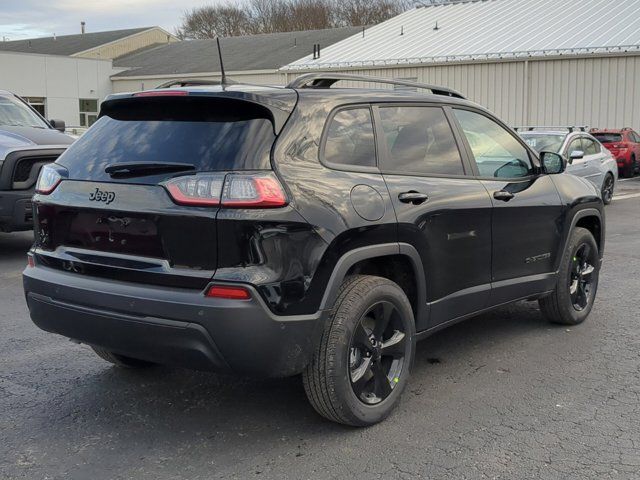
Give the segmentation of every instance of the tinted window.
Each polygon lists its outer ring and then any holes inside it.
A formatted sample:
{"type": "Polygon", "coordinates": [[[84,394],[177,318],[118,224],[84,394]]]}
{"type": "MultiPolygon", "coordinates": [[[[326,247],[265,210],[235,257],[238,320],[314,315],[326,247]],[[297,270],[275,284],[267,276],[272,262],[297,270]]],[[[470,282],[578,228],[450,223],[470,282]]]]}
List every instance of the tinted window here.
{"type": "Polygon", "coordinates": [[[388,151],[388,159],[389,165],[384,165],[385,170],[392,173],[436,174],[451,175],[463,175],[464,171],[459,151],[449,124],[442,109],[435,107],[381,107],[379,111],[388,151]]]}
{"type": "Polygon", "coordinates": [[[601,142],[604,143],[612,143],[621,142],[623,137],[619,134],[609,133],[593,133],[593,136],[601,142]]]}
{"type": "Polygon", "coordinates": [[[200,171],[263,169],[270,169],[270,150],[275,138],[272,123],[264,118],[247,119],[235,121],[166,121],[116,120],[109,117],[102,117],[64,153],[60,160],[69,170],[98,178],[104,174],[104,169],[108,164],[127,162],[181,162],[194,165],[200,171]]]}
{"type": "Polygon", "coordinates": [[[596,154],[600,152],[600,149],[598,145],[592,140],[588,138],[582,138],[583,150],[585,153],[585,155],[591,155],[596,154]]]}
{"type": "Polygon", "coordinates": [[[369,108],[358,108],[339,111],[332,119],[327,134],[324,152],[324,161],[336,164],[356,166],[376,166],[374,130],[371,115],[369,108]]]}
{"type": "Polygon", "coordinates": [[[527,176],[534,173],[527,149],[515,138],[513,134],[486,116],[467,110],[454,109],[455,114],[470,145],[481,176],[489,177],[512,178],[527,176]]]}
{"type": "Polygon", "coordinates": [[[634,132],[631,133],[632,137],[632,141],[636,143],[640,143],[640,135],[638,133],[634,132]]]}

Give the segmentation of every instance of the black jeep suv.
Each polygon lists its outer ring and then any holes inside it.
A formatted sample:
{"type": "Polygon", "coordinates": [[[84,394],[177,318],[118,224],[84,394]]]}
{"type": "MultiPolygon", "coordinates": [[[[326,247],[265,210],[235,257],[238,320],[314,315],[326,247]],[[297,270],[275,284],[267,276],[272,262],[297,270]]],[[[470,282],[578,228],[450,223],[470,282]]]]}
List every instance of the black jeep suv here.
{"type": "Polygon", "coordinates": [[[23,279],[31,319],[40,327],[90,345],[99,356],[119,366],[138,367],[156,363],[254,375],[285,376],[301,374],[310,402],[320,414],[339,423],[371,425],[389,414],[407,384],[417,341],[441,328],[491,308],[519,300],[538,300],[544,315],[554,322],[576,325],[588,316],[595,298],[604,243],[604,213],[599,190],[587,180],[562,173],[565,160],[555,152],[538,154],[489,112],[447,88],[370,78],[309,74],[282,88],[247,86],[193,86],[114,95],[103,103],[99,120],[53,164],[43,167],[34,199],[36,238],[23,279]],[[337,81],[391,83],[431,91],[422,95],[408,89],[334,88],[337,81]]]}
{"type": "Polygon", "coordinates": [[[48,122],[34,109],[19,97],[9,92],[0,90],[0,233],[32,229],[32,210],[31,199],[39,172],[42,166],[53,161],[73,142],[72,138],[57,130],[64,131],[64,122],[55,120],[48,122]]]}

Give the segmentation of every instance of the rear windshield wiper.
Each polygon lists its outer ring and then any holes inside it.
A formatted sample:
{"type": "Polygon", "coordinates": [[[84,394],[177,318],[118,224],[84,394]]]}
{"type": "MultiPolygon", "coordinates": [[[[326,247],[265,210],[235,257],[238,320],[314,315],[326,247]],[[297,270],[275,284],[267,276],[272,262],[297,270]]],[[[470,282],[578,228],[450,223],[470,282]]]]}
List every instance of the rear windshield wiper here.
{"type": "Polygon", "coordinates": [[[114,177],[143,176],[167,172],[172,172],[191,171],[196,169],[195,165],[183,163],[159,162],[154,162],[138,163],[133,162],[129,163],[124,163],[110,164],[105,168],[105,172],[114,177]]]}

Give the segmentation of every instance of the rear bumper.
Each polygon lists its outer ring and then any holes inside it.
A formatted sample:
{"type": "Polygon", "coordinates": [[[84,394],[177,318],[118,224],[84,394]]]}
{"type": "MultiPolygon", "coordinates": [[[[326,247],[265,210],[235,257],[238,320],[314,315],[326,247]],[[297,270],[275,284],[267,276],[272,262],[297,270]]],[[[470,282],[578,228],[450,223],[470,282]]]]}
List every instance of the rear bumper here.
{"type": "Polygon", "coordinates": [[[0,230],[5,232],[31,230],[33,228],[31,199],[34,193],[33,190],[8,190],[6,191],[0,191],[0,230]]]}
{"type": "Polygon", "coordinates": [[[255,290],[250,300],[242,301],[208,298],[198,291],[142,285],[94,278],[39,266],[24,269],[23,276],[24,289],[31,317],[35,324],[44,330],[62,335],[87,344],[99,346],[119,354],[163,364],[197,369],[265,376],[287,376],[300,373],[308,362],[322,324],[323,312],[312,316],[280,317],[272,315],[255,290]]]}

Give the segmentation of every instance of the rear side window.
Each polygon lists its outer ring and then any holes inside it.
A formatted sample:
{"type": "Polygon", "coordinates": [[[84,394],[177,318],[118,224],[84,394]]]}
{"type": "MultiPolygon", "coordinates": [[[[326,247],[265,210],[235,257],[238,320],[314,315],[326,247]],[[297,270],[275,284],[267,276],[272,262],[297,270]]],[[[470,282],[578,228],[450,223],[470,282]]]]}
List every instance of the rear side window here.
{"type": "Polygon", "coordinates": [[[527,150],[510,132],[488,117],[468,110],[454,109],[455,114],[460,124],[472,150],[480,175],[484,177],[507,178],[515,178],[528,176],[533,173],[533,167],[527,150]]]}
{"type": "Polygon", "coordinates": [[[380,107],[379,112],[388,154],[384,161],[384,170],[390,173],[407,174],[464,175],[462,160],[450,126],[442,109],[438,107],[400,106],[398,107],[380,107]]]}
{"type": "Polygon", "coordinates": [[[60,162],[69,169],[72,176],[86,177],[83,172],[98,180],[102,176],[107,165],[128,162],[142,163],[149,162],[163,162],[192,164],[197,171],[252,170],[270,169],[270,152],[275,139],[273,124],[262,107],[236,103],[201,99],[180,104],[180,98],[169,101],[163,99],[152,104],[133,101],[116,108],[107,109],[94,125],[62,155],[60,162]]]}
{"type": "Polygon", "coordinates": [[[363,107],[344,110],[340,111],[333,116],[328,127],[324,149],[324,159],[327,163],[346,166],[353,166],[376,167],[375,140],[371,113],[369,107],[363,107]]]}

